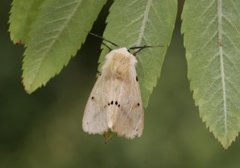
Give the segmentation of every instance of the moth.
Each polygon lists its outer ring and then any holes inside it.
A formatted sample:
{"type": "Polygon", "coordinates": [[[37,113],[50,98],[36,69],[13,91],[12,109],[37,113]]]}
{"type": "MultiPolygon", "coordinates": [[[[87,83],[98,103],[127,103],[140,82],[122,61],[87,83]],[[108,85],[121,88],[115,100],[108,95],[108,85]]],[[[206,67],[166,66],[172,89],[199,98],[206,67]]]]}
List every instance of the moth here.
{"type": "Polygon", "coordinates": [[[127,48],[119,48],[111,51],[105,56],[105,61],[101,69],[101,72],[92,90],[85,108],[83,117],[82,126],[84,131],[90,134],[99,134],[103,135],[109,131],[115,133],[120,136],[130,139],[141,136],[143,131],[144,123],[144,111],[141,96],[140,88],[137,75],[135,65],[136,67],[137,60],[135,56],[129,52],[127,48]]]}

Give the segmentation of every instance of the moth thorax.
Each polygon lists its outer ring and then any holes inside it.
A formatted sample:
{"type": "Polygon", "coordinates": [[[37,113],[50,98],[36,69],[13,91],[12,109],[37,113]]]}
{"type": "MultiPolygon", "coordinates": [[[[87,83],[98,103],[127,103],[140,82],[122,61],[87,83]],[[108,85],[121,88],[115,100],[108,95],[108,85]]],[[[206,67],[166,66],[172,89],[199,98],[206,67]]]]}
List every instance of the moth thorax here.
{"type": "Polygon", "coordinates": [[[121,54],[118,54],[114,55],[111,66],[111,69],[112,77],[116,77],[116,78],[124,80],[124,79],[129,78],[129,77],[128,73],[129,75],[130,63],[130,58],[127,56],[121,54]]]}

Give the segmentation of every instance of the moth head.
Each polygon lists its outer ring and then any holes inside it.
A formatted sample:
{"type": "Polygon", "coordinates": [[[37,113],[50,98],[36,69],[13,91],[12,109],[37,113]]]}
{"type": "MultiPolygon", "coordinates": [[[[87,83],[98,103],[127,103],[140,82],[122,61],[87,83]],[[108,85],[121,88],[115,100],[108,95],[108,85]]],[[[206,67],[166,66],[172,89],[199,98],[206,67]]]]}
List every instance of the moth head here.
{"type": "Polygon", "coordinates": [[[122,52],[115,52],[112,56],[110,64],[111,71],[113,75],[114,76],[118,78],[122,78],[122,79],[126,77],[129,72],[131,65],[132,61],[131,63],[131,57],[128,55],[131,53],[126,52],[128,53],[122,52]]]}

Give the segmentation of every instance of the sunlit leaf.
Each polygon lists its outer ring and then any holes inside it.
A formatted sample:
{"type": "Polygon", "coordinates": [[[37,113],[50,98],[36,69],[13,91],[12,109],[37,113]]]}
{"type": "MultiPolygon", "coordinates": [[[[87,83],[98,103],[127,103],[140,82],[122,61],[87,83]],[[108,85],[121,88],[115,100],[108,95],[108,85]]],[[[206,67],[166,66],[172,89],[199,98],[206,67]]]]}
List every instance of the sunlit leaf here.
{"type": "Polygon", "coordinates": [[[29,32],[32,24],[34,20],[35,20],[39,10],[39,8],[43,0],[14,0],[12,4],[12,7],[10,13],[11,13],[9,21],[10,23],[10,27],[9,29],[11,38],[14,43],[25,43],[28,37],[29,32]]]}
{"type": "Polygon", "coordinates": [[[46,84],[50,78],[59,73],[63,67],[67,64],[72,56],[74,56],[81,45],[84,41],[92,25],[106,1],[104,0],[45,0],[42,4],[41,9],[37,18],[33,25],[32,30],[30,33],[30,38],[27,42],[27,48],[24,54],[23,69],[23,81],[26,91],[30,93],[37,89],[39,87],[46,84]]]}

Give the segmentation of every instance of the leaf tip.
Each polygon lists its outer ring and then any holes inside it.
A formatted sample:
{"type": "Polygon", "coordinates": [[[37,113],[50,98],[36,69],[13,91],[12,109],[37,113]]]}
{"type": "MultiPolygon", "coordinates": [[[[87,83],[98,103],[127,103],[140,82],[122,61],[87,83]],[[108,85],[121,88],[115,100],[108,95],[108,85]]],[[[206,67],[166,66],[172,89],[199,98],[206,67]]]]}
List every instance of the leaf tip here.
{"type": "Polygon", "coordinates": [[[24,77],[23,76],[22,83],[24,87],[24,91],[25,90],[27,94],[29,94],[33,93],[36,89],[33,89],[31,84],[28,84],[30,83],[26,81],[24,77]]]}
{"type": "Polygon", "coordinates": [[[209,132],[211,132],[213,135],[225,150],[227,150],[232,144],[236,139],[236,138],[238,135],[238,133],[234,133],[223,135],[221,134],[217,131],[209,126],[209,125],[202,117],[203,122],[205,123],[207,128],[208,128],[209,132]]]}

